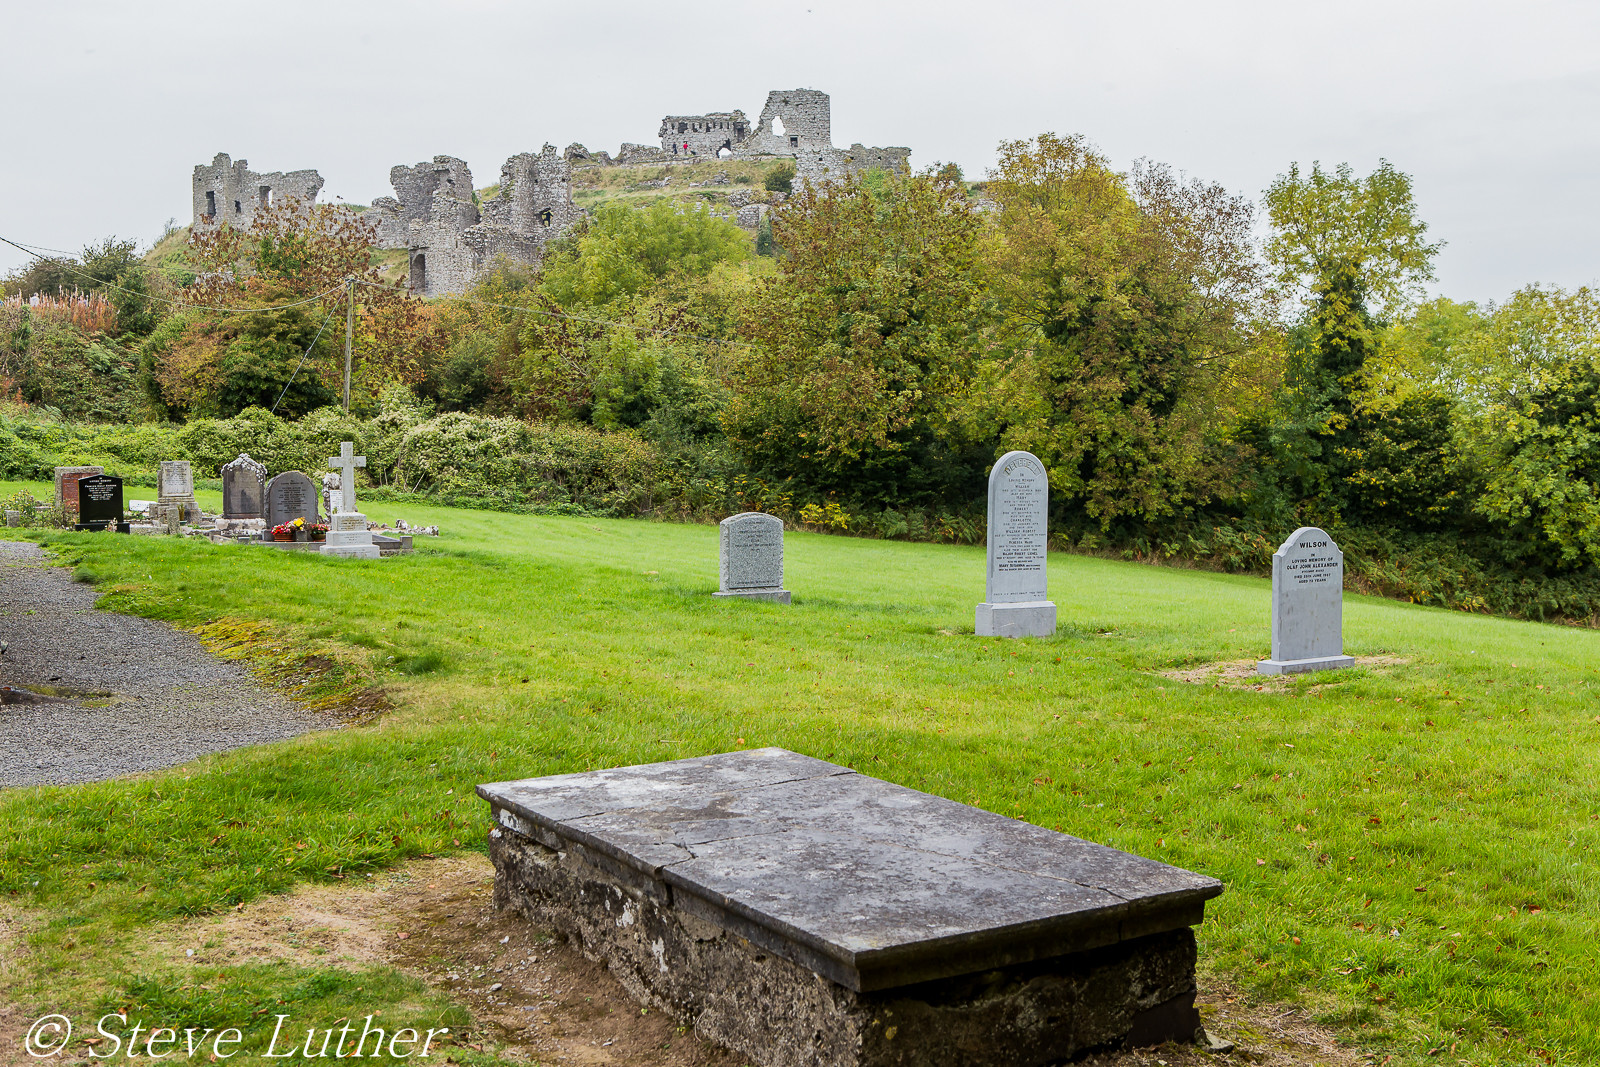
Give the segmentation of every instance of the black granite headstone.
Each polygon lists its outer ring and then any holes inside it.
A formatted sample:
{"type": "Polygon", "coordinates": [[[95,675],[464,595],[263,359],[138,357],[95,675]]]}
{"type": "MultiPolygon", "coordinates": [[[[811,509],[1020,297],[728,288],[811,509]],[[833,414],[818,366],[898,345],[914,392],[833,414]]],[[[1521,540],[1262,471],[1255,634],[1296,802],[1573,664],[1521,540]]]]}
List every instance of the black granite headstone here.
{"type": "Polygon", "coordinates": [[[307,475],[297,471],[287,471],[274,476],[266,485],[266,521],[269,528],[301,518],[308,524],[319,522],[318,495],[315,485],[307,475]]]}
{"type": "Polygon", "coordinates": [[[122,528],[124,507],[122,478],[101,474],[81,479],[78,483],[79,521],[74,528],[81,530],[102,530],[113,525],[122,528]]]}

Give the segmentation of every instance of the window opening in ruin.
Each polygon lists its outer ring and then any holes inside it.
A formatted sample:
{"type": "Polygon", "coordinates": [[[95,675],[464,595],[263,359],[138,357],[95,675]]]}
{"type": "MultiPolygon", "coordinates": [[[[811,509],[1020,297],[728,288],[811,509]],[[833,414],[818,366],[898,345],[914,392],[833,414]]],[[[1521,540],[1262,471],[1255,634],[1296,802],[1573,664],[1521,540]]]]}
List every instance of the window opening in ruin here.
{"type": "Polygon", "coordinates": [[[271,200],[271,190],[269,186],[263,185],[259,187],[259,198],[260,204],[264,207],[270,206],[271,200]]]}
{"type": "Polygon", "coordinates": [[[553,218],[553,210],[549,207],[545,207],[537,214],[542,226],[549,226],[553,218]]]}
{"type": "Polygon", "coordinates": [[[722,146],[718,149],[717,153],[718,159],[723,159],[730,158],[733,154],[730,141],[725,140],[722,146]]]}
{"type": "Polygon", "coordinates": [[[425,255],[419,253],[412,258],[410,269],[410,288],[415,291],[422,292],[426,290],[426,264],[425,255]]]}
{"type": "Polygon", "coordinates": [[[216,214],[216,195],[214,191],[206,191],[206,209],[205,214],[209,217],[214,217],[216,214]]]}
{"type": "Polygon", "coordinates": [[[772,130],[775,135],[782,136],[786,133],[786,128],[781,117],[774,116],[772,124],[772,130]]]}
{"type": "Polygon", "coordinates": [[[789,140],[791,147],[798,147],[798,136],[790,136],[789,140]]]}
{"type": "Polygon", "coordinates": [[[688,123],[684,122],[678,122],[678,133],[682,134],[683,133],[688,132],[688,123]]]}
{"type": "Polygon", "coordinates": [[[242,205],[239,200],[234,201],[234,206],[236,214],[242,214],[242,205]]]}

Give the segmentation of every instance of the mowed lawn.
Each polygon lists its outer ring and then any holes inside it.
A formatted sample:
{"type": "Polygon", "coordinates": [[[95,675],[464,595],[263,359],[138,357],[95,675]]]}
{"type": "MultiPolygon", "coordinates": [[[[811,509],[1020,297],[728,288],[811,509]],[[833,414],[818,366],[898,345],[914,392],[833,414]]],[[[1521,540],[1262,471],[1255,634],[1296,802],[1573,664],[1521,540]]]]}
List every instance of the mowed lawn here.
{"type": "MultiPolygon", "coordinates": [[[[175,988],[176,979],[127,970],[118,949],[150,924],[221,909],[304,880],[359,876],[408,857],[479,847],[488,822],[476,783],[775,745],[1218,877],[1228,886],[1199,931],[1203,974],[1269,999],[1307,1004],[1352,1043],[1405,1060],[1482,1063],[1600,1061],[1600,879],[1596,875],[1595,749],[1600,743],[1600,634],[1346,596],[1346,652],[1382,662],[1263,688],[1227,679],[1177,680],[1161,673],[1268,654],[1268,581],[1063,555],[1049,558],[1061,629],[1053,639],[1000,641],[973,636],[973,607],[984,591],[984,550],[788,533],[785,570],[793,606],[715,600],[718,537],[715,527],[488,513],[371,502],[369,516],[442,526],[412,557],[369,562],[157,538],[54,534],[43,537],[104,593],[103,605],[228,635],[253,634],[258,664],[313,651],[345,664],[349,679],[383,686],[396,707],[374,722],[209,758],[138,780],[0,792],[0,900],[47,920],[8,995],[37,1005],[54,996],[142,1002],[129,989],[175,988]]],[[[216,1014],[210,991],[189,992],[183,1004],[216,1014]]]]}

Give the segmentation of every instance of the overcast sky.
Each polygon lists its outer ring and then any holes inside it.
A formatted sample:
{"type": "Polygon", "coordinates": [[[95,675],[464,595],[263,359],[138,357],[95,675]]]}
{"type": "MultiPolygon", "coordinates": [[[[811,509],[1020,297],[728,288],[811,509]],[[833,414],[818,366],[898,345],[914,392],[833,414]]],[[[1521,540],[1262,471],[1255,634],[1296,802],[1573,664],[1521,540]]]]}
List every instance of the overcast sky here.
{"type": "MultiPolygon", "coordinates": [[[[754,119],[769,89],[816,88],[832,94],[834,144],[910,145],[915,166],[954,160],[975,177],[992,164],[997,141],[1049,131],[1086,134],[1121,168],[1145,156],[1255,198],[1292,161],[1350,162],[1363,174],[1384,157],[1414,177],[1421,214],[1441,241],[1438,290],[1457,299],[1496,300],[1533,281],[1575,286],[1600,280],[1600,4],[1542,0],[1176,2],[791,0],[729,4],[499,0],[262,0],[252,3],[103,0],[0,0],[6,58],[0,67],[5,133],[0,153],[0,237],[69,250],[110,234],[152,242],[169,216],[189,222],[191,169],[223,151],[261,171],[317,168],[326,180],[322,199],[367,202],[386,193],[389,167],[447,153],[467,160],[479,186],[492,183],[509,154],[577,141],[614,152],[621,141],[653,142],[663,114],[742,109],[754,119]]],[[[26,258],[4,247],[0,271],[26,258]]]]}

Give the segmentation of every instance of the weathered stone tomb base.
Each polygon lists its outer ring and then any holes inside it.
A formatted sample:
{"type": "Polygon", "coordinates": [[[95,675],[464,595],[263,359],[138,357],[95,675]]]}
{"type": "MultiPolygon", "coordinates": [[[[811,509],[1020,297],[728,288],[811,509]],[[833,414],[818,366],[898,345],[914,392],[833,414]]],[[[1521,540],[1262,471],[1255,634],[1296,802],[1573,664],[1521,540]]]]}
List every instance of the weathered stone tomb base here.
{"type": "Polygon", "coordinates": [[[791,604],[791,591],[784,589],[756,589],[737,591],[719,591],[712,594],[716,598],[737,598],[767,601],[784,604],[791,604]]]}
{"type": "Polygon", "coordinates": [[[729,917],[694,914],[711,906],[551,834],[560,852],[503,826],[490,831],[490,854],[496,869],[495,903],[568,938],[589,957],[605,963],[635,998],[670,1013],[705,1036],[767,1067],[1000,1067],[1042,1067],[1100,1049],[1194,1039],[1201,1023],[1194,1007],[1196,942],[1188,927],[1049,959],[874,992],[854,991],[746,939],[724,925],[729,917]]]}
{"type": "Polygon", "coordinates": [[[984,603],[977,605],[975,616],[975,633],[981,637],[1035,637],[1052,636],[1057,630],[1057,609],[1055,603],[1048,601],[1014,603],[984,603]]]}
{"type": "Polygon", "coordinates": [[[1269,660],[1258,661],[1258,673],[1262,675],[1273,675],[1303,673],[1325,670],[1349,668],[1355,665],[1355,658],[1345,655],[1293,660],[1269,660]]]}

